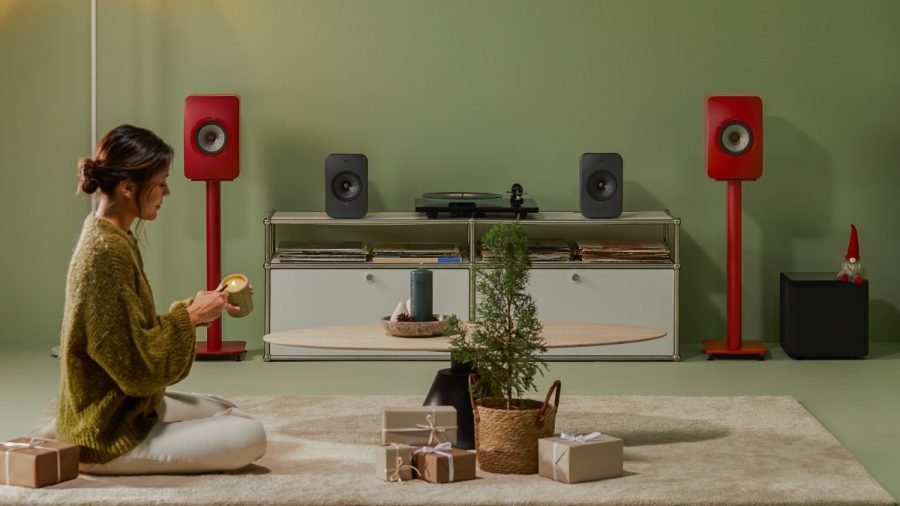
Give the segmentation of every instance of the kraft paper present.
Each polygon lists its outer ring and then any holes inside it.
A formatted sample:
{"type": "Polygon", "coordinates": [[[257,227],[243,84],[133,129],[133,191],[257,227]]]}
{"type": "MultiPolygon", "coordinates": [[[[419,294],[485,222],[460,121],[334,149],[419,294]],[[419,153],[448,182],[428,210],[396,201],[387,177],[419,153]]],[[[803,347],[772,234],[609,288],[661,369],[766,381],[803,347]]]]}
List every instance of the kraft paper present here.
{"type": "Polygon", "coordinates": [[[0,484],[37,488],[76,478],[79,474],[78,467],[80,446],[37,438],[17,438],[0,444],[0,484]]]}
{"type": "Polygon", "coordinates": [[[622,440],[605,434],[593,433],[586,436],[577,436],[564,434],[560,437],[546,438],[539,439],[539,475],[564,483],[577,483],[623,476],[624,445],[622,440]],[[574,438],[580,437],[581,441],[574,438]],[[597,435],[589,439],[593,434],[597,435]]]}
{"type": "Polygon", "coordinates": [[[449,443],[444,443],[435,447],[424,447],[415,449],[413,453],[413,464],[421,473],[421,478],[432,483],[448,483],[476,479],[476,453],[450,447],[449,443]]]}
{"type": "Polygon", "coordinates": [[[394,444],[379,446],[375,448],[375,456],[376,462],[375,467],[377,476],[385,481],[394,482],[402,482],[414,478],[412,463],[412,447],[407,445],[394,443],[394,444]]]}
{"type": "Polygon", "coordinates": [[[454,446],[457,442],[457,416],[456,409],[451,406],[417,406],[415,407],[385,407],[382,412],[382,444],[397,443],[419,446],[430,446],[449,441],[454,446]]]}

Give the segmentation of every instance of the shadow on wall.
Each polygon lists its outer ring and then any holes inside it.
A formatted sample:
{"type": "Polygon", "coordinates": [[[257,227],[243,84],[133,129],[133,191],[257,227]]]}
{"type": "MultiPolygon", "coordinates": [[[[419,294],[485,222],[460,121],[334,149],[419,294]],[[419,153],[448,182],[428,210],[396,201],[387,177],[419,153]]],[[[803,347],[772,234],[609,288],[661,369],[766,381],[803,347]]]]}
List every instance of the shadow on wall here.
{"type": "Polygon", "coordinates": [[[285,135],[285,129],[276,125],[259,125],[259,138],[263,140],[262,159],[259,181],[264,188],[265,201],[273,209],[285,211],[310,211],[324,209],[324,159],[313,146],[318,145],[317,141],[307,136],[285,135]]]}
{"type": "Polygon", "coordinates": [[[869,341],[896,342],[900,342],[900,332],[896,331],[900,328],[900,311],[895,307],[889,301],[880,299],[874,300],[870,298],[869,305],[869,341]],[[872,331],[876,329],[883,329],[878,333],[872,331]]]}
{"type": "MultiPolygon", "coordinates": [[[[258,180],[265,188],[264,193],[271,208],[281,211],[300,211],[325,212],[326,185],[324,164],[327,153],[321,147],[329,144],[326,140],[313,138],[308,135],[285,135],[285,129],[273,125],[260,127],[260,138],[265,139],[264,158],[261,169],[262,175],[258,180]]],[[[373,175],[372,161],[369,160],[368,197],[368,211],[383,210],[386,205],[383,196],[373,175]]]]}
{"type": "MultiPolygon", "coordinates": [[[[870,341],[875,340],[889,342],[900,342],[900,310],[890,301],[881,299],[875,300],[870,299],[869,312],[870,341]],[[873,334],[871,329],[877,329],[878,334],[873,334]]],[[[892,158],[894,161],[888,172],[895,174],[900,174],[900,143],[893,143],[894,151],[892,158]]]]}
{"type": "MultiPolygon", "coordinates": [[[[835,170],[826,149],[784,118],[775,116],[765,116],[765,164],[761,184],[745,184],[743,210],[760,225],[759,265],[758,316],[762,323],[761,334],[775,340],[779,334],[779,272],[809,271],[812,265],[818,265],[817,261],[805,262],[803,258],[795,258],[801,241],[827,236],[835,218],[833,205],[836,195],[835,170]]],[[[743,248],[745,256],[749,251],[746,243],[743,248]]]]}
{"type": "MultiPolygon", "coordinates": [[[[682,224],[680,239],[680,251],[681,271],[679,275],[679,339],[683,342],[692,342],[704,339],[719,339],[725,337],[725,319],[723,309],[715,305],[714,301],[720,299],[725,285],[725,272],[720,268],[714,268],[717,264],[690,235],[690,224],[682,224]]],[[[638,182],[629,179],[626,190],[628,210],[665,209],[665,205],[638,182]]],[[[673,211],[674,216],[678,216],[678,211],[673,211]]]]}

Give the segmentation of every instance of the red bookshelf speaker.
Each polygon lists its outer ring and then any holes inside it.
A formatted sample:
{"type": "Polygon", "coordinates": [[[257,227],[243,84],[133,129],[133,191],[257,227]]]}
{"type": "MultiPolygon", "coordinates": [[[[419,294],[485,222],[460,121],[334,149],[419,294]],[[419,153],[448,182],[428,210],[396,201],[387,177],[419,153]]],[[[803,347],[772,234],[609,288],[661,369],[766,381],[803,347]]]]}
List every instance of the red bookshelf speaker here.
{"type": "Polygon", "coordinates": [[[239,97],[235,95],[191,95],[185,99],[184,126],[184,165],[185,175],[188,179],[203,181],[231,181],[239,176],[239,97]]]}
{"type": "MultiPolygon", "coordinates": [[[[221,280],[221,202],[220,181],[232,181],[239,176],[239,97],[235,95],[190,95],[185,100],[184,123],[184,169],[186,178],[197,181],[205,181],[206,191],[206,230],[207,290],[216,290],[221,280]]],[[[222,318],[210,323],[207,329],[207,341],[196,343],[195,354],[196,358],[216,356],[235,356],[239,361],[246,348],[246,341],[222,341],[222,318]]]]}
{"type": "Polygon", "coordinates": [[[761,177],[763,165],[763,131],[762,100],[755,96],[712,96],[707,99],[707,171],[710,178],[717,180],[755,180],[761,177]]]}
{"type": "Polygon", "coordinates": [[[707,174],[713,180],[726,181],[727,281],[727,339],[704,339],[704,350],[708,357],[731,355],[746,355],[763,359],[767,348],[762,340],[742,340],[742,233],[741,229],[742,199],[742,181],[754,181],[762,176],[763,164],[762,100],[755,96],[712,96],[707,99],[707,174]]]}

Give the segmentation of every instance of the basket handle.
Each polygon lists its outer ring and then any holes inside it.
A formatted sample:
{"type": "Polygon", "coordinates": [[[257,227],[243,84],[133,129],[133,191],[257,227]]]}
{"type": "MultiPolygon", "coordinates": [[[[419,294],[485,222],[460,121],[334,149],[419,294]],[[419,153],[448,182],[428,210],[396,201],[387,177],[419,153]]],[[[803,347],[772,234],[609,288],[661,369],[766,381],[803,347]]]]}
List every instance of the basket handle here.
{"type": "Polygon", "coordinates": [[[477,407],[477,402],[472,392],[474,386],[477,382],[477,373],[469,373],[468,377],[469,395],[473,413],[475,421],[480,423],[480,418],[479,413],[477,407]]]}
{"type": "Polygon", "coordinates": [[[558,408],[560,395],[561,385],[560,380],[555,380],[551,386],[548,392],[544,403],[540,410],[536,419],[535,424],[538,428],[542,428],[547,408],[549,405],[551,396],[555,390],[554,408],[558,408]]]}

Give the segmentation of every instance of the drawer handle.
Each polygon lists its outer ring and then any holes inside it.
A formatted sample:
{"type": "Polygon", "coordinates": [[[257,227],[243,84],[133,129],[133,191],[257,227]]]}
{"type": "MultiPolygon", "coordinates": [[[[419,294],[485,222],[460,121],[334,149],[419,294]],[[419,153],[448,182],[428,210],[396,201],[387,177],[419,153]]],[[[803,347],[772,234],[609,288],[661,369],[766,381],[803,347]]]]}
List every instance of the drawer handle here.
{"type": "Polygon", "coordinates": [[[367,273],[365,277],[366,282],[372,284],[370,283],[374,283],[375,279],[374,275],[370,273],[367,273]]]}
{"type": "Polygon", "coordinates": [[[575,283],[579,283],[581,282],[581,278],[579,274],[577,273],[573,273],[571,276],[572,281],[575,283]]]}

